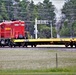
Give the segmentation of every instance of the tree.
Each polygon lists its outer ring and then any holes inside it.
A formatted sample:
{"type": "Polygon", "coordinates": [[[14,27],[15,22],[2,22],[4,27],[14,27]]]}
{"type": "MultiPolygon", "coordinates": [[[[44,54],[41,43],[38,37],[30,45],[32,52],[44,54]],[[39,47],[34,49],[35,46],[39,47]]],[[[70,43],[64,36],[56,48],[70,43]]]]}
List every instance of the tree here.
{"type": "Polygon", "coordinates": [[[1,8],[1,15],[0,13],[1,17],[0,16],[1,20],[8,20],[9,19],[6,8],[5,7],[4,3],[2,3],[1,8]]]}
{"type": "Polygon", "coordinates": [[[38,6],[38,10],[39,16],[38,14],[39,18],[40,19],[44,19],[47,20],[45,19],[50,20],[54,20],[55,16],[54,10],[54,6],[51,4],[53,3],[48,0],[44,0],[43,3],[39,3],[38,6]]]}
{"type": "Polygon", "coordinates": [[[48,26],[44,25],[40,25],[38,28],[38,37],[41,38],[50,38],[51,36],[50,32],[50,28],[48,26]]]}
{"type": "MultiPolygon", "coordinates": [[[[67,28],[68,26],[67,30],[67,34],[71,34],[69,35],[73,37],[75,36],[75,27],[76,29],[75,25],[76,21],[75,22],[76,18],[76,15],[75,17],[76,13],[76,0],[68,0],[63,7],[62,12],[65,16],[67,18],[64,18],[68,20],[68,24],[67,28]]],[[[63,30],[63,32],[65,32],[66,35],[65,28],[66,30],[65,26],[62,28],[63,30]],[[63,29],[63,28],[64,28],[65,29],[63,29]]],[[[65,25],[65,21],[64,19],[64,23],[65,25]]]]}
{"type": "Polygon", "coordinates": [[[70,28],[68,27],[68,23],[66,22],[64,22],[64,25],[62,27],[60,31],[60,36],[63,37],[70,37],[70,28]]]}
{"type": "MultiPolygon", "coordinates": [[[[38,37],[43,38],[51,38],[51,28],[45,25],[39,25],[38,28],[38,37]]],[[[52,27],[53,32],[52,33],[52,34],[55,39],[56,35],[56,31],[55,27],[52,27]]]]}

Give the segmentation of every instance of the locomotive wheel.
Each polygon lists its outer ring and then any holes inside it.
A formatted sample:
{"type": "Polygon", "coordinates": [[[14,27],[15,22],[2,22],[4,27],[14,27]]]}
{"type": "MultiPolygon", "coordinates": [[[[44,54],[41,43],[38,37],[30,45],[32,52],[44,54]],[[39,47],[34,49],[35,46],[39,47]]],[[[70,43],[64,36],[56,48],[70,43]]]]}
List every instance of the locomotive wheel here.
{"type": "Polygon", "coordinates": [[[12,45],[10,45],[8,46],[12,48],[12,45]]]}
{"type": "Polygon", "coordinates": [[[10,45],[8,46],[12,48],[12,45],[10,45]]]}
{"type": "Polygon", "coordinates": [[[65,44],[65,47],[68,48],[68,46],[69,45],[65,44]]]}
{"type": "Polygon", "coordinates": [[[15,44],[14,47],[16,47],[15,44]]]}
{"type": "Polygon", "coordinates": [[[1,47],[4,47],[4,45],[1,45],[1,47]]]}
{"type": "Polygon", "coordinates": [[[13,46],[13,44],[10,40],[8,44],[9,46],[10,47],[12,48],[13,46]]]}
{"type": "Polygon", "coordinates": [[[25,45],[25,43],[21,43],[21,46],[24,47],[25,45]]]}

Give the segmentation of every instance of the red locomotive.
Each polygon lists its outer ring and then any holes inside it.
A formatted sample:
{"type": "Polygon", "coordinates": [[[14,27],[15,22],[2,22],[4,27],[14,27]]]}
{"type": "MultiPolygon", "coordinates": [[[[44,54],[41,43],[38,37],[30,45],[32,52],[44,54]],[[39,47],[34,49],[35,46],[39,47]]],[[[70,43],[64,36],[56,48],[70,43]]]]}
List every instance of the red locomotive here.
{"type": "Polygon", "coordinates": [[[7,43],[11,40],[9,39],[15,38],[16,39],[20,39],[25,38],[25,22],[23,21],[18,20],[16,21],[5,21],[1,23],[0,24],[0,41],[1,45],[5,44],[3,45],[7,44],[9,44],[7,43]]]}

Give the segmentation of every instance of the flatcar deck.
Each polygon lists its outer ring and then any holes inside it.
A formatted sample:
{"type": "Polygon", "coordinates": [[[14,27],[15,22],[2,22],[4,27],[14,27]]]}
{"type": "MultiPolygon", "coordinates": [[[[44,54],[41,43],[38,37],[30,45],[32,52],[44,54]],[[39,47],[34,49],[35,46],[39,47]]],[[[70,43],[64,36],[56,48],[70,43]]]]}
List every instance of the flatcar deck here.
{"type": "Polygon", "coordinates": [[[76,46],[76,38],[51,38],[47,39],[13,39],[13,42],[16,43],[25,43],[25,45],[30,45],[34,46],[39,45],[45,45],[43,44],[48,45],[46,44],[53,45],[65,45],[67,47],[70,45],[72,48],[74,44],[75,48],[76,46]]]}
{"type": "Polygon", "coordinates": [[[65,42],[76,41],[76,38],[52,38],[48,39],[13,39],[13,42],[60,42],[64,41],[65,42]]]}

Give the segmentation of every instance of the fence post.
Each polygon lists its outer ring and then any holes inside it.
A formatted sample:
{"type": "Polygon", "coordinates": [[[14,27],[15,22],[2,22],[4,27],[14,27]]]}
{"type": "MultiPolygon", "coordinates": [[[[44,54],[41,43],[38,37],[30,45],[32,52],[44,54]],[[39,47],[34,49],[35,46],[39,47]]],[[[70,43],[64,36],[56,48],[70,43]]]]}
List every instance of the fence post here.
{"type": "Polygon", "coordinates": [[[56,68],[58,68],[58,56],[56,52],[56,68]]]}

